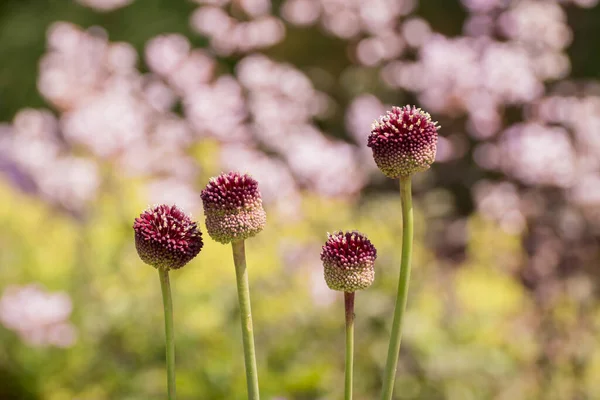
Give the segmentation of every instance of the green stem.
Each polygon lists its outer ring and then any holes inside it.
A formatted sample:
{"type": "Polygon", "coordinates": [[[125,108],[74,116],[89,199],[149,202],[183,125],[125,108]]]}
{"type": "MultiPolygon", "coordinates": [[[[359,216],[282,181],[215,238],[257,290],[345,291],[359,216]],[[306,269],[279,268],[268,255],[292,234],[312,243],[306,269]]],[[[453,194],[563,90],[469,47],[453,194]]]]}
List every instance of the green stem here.
{"type": "Polygon", "coordinates": [[[258,376],[254,340],[250,298],[247,269],[246,266],[245,249],[244,240],[232,242],[233,255],[236,272],[237,288],[241,319],[241,323],[246,373],[248,396],[248,400],[259,400],[260,396],[259,393],[258,376]]]}
{"type": "Polygon", "coordinates": [[[387,359],[384,376],[381,400],[391,400],[394,386],[401,341],[403,317],[406,307],[410,274],[412,249],[413,235],[413,217],[411,187],[411,176],[400,177],[400,191],[402,207],[402,250],[400,274],[391,335],[388,351],[387,359]]]}
{"type": "Polygon", "coordinates": [[[353,380],[353,369],[354,347],[354,306],[355,292],[344,292],[345,306],[346,328],[346,349],[345,372],[345,400],[352,400],[353,380]]]}
{"type": "Polygon", "coordinates": [[[168,386],[168,400],[176,400],[175,366],[175,348],[173,324],[173,309],[169,276],[169,271],[158,267],[159,276],[161,284],[165,321],[166,345],[167,382],[168,386]]]}

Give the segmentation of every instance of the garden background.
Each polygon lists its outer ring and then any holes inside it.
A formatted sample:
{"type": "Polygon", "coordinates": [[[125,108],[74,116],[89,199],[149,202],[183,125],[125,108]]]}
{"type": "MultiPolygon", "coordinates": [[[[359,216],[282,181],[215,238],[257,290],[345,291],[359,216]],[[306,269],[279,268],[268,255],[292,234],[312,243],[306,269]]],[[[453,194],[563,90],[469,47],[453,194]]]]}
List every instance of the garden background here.
{"type": "MultiPolygon", "coordinates": [[[[199,192],[210,177],[231,169],[250,173],[259,180],[268,217],[267,228],[247,245],[262,398],[269,400],[340,399],[343,391],[343,296],[325,287],[319,253],[328,231],[355,229],[365,232],[378,249],[375,285],[357,296],[355,398],[375,399],[380,388],[399,268],[401,219],[397,182],[385,178],[376,168],[365,142],[372,122],[392,105],[418,104],[442,124],[436,164],[414,179],[416,224],[414,265],[395,398],[434,400],[579,400],[600,398],[600,56],[600,7],[597,0],[172,0],[3,0],[0,4],[0,400],[144,400],[165,398],[164,337],[160,292],[155,270],[139,261],[133,242],[132,220],[151,203],[175,202],[203,223],[199,192]]],[[[245,384],[231,249],[205,236],[205,248],[186,268],[172,273],[180,399],[244,399],[245,384]]]]}

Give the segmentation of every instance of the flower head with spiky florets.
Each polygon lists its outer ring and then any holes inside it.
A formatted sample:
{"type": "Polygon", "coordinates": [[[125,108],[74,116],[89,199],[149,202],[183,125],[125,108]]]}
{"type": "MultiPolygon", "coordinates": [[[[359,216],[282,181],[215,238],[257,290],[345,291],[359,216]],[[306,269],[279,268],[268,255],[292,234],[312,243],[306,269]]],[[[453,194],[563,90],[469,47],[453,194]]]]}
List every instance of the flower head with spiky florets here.
{"type": "Polygon", "coordinates": [[[184,212],[174,205],[157,205],[149,208],[136,218],[133,227],[135,234],[135,242],[138,253],[143,262],[157,268],[168,270],[181,268],[196,256],[203,247],[202,235],[197,226],[184,212]]]}
{"type": "Polygon", "coordinates": [[[357,231],[343,232],[339,231],[332,234],[328,234],[328,240],[322,248],[321,254],[321,258],[324,268],[324,276],[327,284],[330,289],[347,292],[351,292],[364,289],[368,287],[373,283],[374,277],[374,263],[377,256],[377,252],[374,246],[365,235],[357,231]]]}
{"type": "Polygon", "coordinates": [[[205,189],[201,193],[205,213],[207,230],[210,236],[218,242],[225,244],[235,241],[244,240],[257,234],[263,229],[266,223],[266,215],[262,205],[261,195],[258,188],[258,182],[247,174],[242,175],[236,172],[223,173],[215,178],[211,178],[205,189]]]}
{"type": "Polygon", "coordinates": [[[379,119],[373,123],[367,145],[372,149],[374,160],[381,171],[387,176],[394,179],[403,176],[409,176],[417,172],[427,170],[435,159],[439,125],[431,120],[430,114],[416,107],[407,105],[403,107],[394,107],[379,119]]]}

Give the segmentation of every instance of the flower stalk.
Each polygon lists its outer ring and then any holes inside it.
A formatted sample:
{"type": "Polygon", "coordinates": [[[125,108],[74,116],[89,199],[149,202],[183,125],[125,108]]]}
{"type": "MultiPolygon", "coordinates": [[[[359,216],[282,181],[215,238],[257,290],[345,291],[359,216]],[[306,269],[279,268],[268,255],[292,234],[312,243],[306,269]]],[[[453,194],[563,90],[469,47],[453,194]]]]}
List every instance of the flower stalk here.
{"type": "Polygon", "coordinates": [[[164,204],[149,208],[143,212],[135,220],[133,224],[135,245],[139,256],[142,261],[158,270],[161,287],[163,302],[165,325],[166,354],[168,400],[176,400],[175,354],[173,312],[173,308],[169,275],[170,270],[183,268],[186,264],[198,255],[203,246],[202,234],[194,221],[175,205],[170,206],[164,204]]]}
{"type": "Polygon", "coordinates": [[[163,300],[165,324],[166,350],[167,379],[168,395],[168,400],[176,400],[176,384],[175,361],[175,347],[173,321],[173,309],[171,292],[169,274],[168,270],[159,268],[158,270],[161,286],[163,300]]]}
{"type": "Polygon", "coordinates": [[[354,308],[355,292],[344,292],[345,307],[346,331],[345,379],[345,400],[352,400],[353,392],[353,369],[354,347],[354,308]]]}
{"type": "Polygon", "coordinates": [[[401,265],[397,295],[395,306],[391,337],[389,345],[383,381],[381,400],[391,400],[393,391],[398,361],[401,342],[403,321],[407,302],[411,266],[413,235],[413,215],[411,185],[411,176],[405,176],[400,178],[400,191],[402,207],[402,248],[401,265]]]}
{"type": "Polygon", "coordinates": [[[320,257],[324,268],[324,276],[326,283],[330,289],[344,292],[345,314],[345,400],[351,400],[353,395],[353,369],[354,347],[354,315],[355,292],[370,287],[374,280],[374,264],[377,257],[377,250],[365,235],[357,231],[350,231],[344,232],[340,231],[328,234],[328,238],[322,249],[320,257]]]}
{"type": "Polygon", "coordinates": [[[430,114],[417,107],[407,105],[403,107],[393,107],[372,124],[371,131],[367,141],[367,146],[371,148],[374,160],[381,172],[388,177],[394,179],[399,178],[402,212],[402,247],[401,266],[393,319],[391,335],[384,374],[381,400],[391,400],[394,386],[402,334],[403,319],[406,307],[410,274],[413,237],[413,216],[411,186],[411,176],[416,173],[426,171],[435,160],[437,148],[439,124],[432,120],[430,114]]]}
{"type": "Polygon", "coordinates": [[[266,214],[262,205],[262,200],[257,181],[249,175],[235,172],[229,172],[210,179],[208,183],[201,193],[205,214],[207,231],[211,238],[220,243],[225,244],[231,243],[236,273],[237,288],[240,313],[248,396],[248,400],[259,400],[259,388],[250,299],[249,287],[245,253],[245,240],[256,235],[262,231],[266,223],[266,214]]]}
{"type": "Polygon", "coordinates": [[[241,322],[243,345],[247,385],[248,397],[249,400],[260,400],[255,346],[253,332],[253,327],[248,276],[246,265],[245,248],[245,244],[244,240],[232,241],[232,248],[236,274],[237,288],[241,322]]]}

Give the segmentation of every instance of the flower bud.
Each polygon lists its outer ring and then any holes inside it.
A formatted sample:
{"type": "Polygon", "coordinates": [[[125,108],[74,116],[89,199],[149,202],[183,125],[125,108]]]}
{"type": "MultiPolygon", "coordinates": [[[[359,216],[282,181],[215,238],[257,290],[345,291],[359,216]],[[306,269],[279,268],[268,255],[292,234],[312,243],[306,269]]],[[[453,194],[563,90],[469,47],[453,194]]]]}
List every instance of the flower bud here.
{"type": "Polygon", "coordinates": [[[381,171],[387,176],[394,179],[403,176],[409,176],[416,172],[424,171],[428,169],[435,159],[439,125],[431,120],[431,115],[419,108],[408,106],[394,107],[378,120],[373,123],[368,140],[368,146],[372,149],[374,160],[381,171]]]}
{"type": "Polygon", "coordinates": [[[150,208],[143,212],[135,221],[133,227],[135,234],[135,242],[137,251],[142,261],[156,268],[168,270],[181,268],[197,255],[203,247],[202,235],[197,226],[185,213],[175,206],[159,205],[150,208]]]}
{"type": "Polygon", "coordinates": [[[242,175],[236,172],[230,172],[211,179],[201,194],[206,220],[207,233],[216,241],[225,244],[235,241],[244,240],[253,236],[262,231],[266,223],[266,215],[262,205],[261,195],[258,188],[258,182],[247,174],[242,175]]]}
{"type": "Polygon", "coordinates": [[[347,292],[352,292],[364,289],[368,287],[373,283],[374,277],[374,263],[377,256],[377,252],[375,248],[365,235],[356,231],[350,232],[335,232],[332,234],[328,234],[328,240],[322,248],[321,257],[324,268],[324,276],[327,284],[330,289],[347,292]]]}

